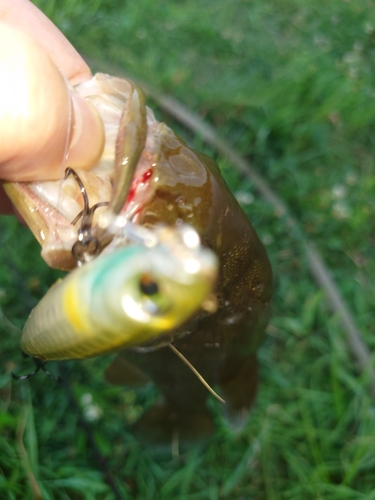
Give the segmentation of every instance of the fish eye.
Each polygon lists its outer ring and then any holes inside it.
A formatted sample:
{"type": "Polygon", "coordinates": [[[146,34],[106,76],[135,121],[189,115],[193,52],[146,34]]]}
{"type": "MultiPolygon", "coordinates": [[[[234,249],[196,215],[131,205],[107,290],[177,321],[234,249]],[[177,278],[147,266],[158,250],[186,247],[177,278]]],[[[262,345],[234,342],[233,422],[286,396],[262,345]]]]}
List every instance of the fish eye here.
{"type": "Polygon", "coordinates": [[[157,294],[159,291],[159,287],[157,283],[152,279],[150,275],[146,274],[141,276],[139,284],[140,291],[145,295],[150,296],[157,294]]]}

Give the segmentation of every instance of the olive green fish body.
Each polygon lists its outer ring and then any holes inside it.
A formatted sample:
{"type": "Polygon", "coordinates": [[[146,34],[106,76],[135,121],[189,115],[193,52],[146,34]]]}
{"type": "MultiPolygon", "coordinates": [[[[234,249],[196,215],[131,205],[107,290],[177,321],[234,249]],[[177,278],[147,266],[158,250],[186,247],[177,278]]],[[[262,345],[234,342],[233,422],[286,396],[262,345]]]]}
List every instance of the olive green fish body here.
{"type": "MultiPolygon", "coordinates": [[[[202,242],[216,253],[220,262],[218,283],[216,289],[217,310],[209,314],[202,310],[189,321],[171,332],[174,346],[187,358],[212,387],[219,387],[219,391],[226,401],[224,410],[233,427],[241,427],[245,421],[256,395],[258,381],[256,352],[264,337],[264,331],[269,315],[269,305],[272,294],[272,271],[265,251],[248,218],[242,210],[225,183],[216,164],[210,159],[191,150],[165,126],[161,124],[161,132],[165,135],[158,163],[154,167],[153,175],[156,179],[153,196],[139,214],[139,224],[152,227],[163,221],[172,227],[183,221],[193,225],[200,235],[202,242]]],[[[159,349],[123,350],[107,371],[107,379],[118,384],[135,384],[130,375],[135,367],[143,373],[144,380],[152,379],[163,393],[164,403],[156,405],[145,414],[137,425],[139,437],[147,441],[169,442],[176,431],[181,439],[189,440],[203,437],[213,431],[212,420],[206,406],[207,390],[185,364],[168,348],[161,344],[159,349]]],[[[157,348],[157,338],[153,345],[157,348]]]]}

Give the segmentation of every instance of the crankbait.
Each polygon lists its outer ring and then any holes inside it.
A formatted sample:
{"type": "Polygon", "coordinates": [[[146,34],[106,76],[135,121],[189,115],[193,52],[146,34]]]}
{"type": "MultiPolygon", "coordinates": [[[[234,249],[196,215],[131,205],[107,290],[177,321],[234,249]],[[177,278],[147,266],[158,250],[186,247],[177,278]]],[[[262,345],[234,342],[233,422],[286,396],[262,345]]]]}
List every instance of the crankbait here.
{"type": "Polygon", "coordinates": [[[197,233],[187,225],[177,229],[160,228],[156,231],[157,240],[154,246],[130,245],[102,255],[69,273],[65,278],[54,284],[31,313],[24,327],[21,342],[22,351],[33,357],[47,360],[85,358],[140,344],[161,336],[179,326],[195,312],[208,297],[216,280],[217,270],[217,260],[213,252],[201,247],[197,233]]]}

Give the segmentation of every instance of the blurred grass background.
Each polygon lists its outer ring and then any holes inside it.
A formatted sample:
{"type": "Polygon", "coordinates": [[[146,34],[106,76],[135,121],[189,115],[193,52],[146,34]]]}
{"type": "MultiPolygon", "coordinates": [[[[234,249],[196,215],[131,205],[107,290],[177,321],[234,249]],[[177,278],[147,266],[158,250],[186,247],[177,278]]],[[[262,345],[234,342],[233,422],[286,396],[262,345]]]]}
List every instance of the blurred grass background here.
{"type": "MultiPolygon", "coordinates": [[[[248,158],[290,207],[306,233],[319,247],[353,312],[369,349],[374,348],[374,210],[375,206],[374,147],[375,113],[375,3],[366,0],[269,0],[208,0],[170,1],[39,0],[34,2],[52,19],[79,51],[95,61],[95,71],[109,63],[176,97],[215,126],[240,154],[248,158]]],[[[77,400],[86,419],[91,421],[97,443],[125,499],[294,500],[304,499],[375,500],[375,409],[367,388],[366,375],[358,375],[338,320],[327,312],[326,299],[311,279],[297,233],[292,235],[270,207],[260,198],[251,182],[242,178],[229,163],[151,104],[159,118],[170,124],[194,147],[216,157],[224,176],[266,245],[275,273],[275,298],[267,338],[260,351],[261,381],[257,404],[243,433],[231,434],[216,409],[217,432],[207,443],[173,458],[168,450],[162,457],[141,446],[130,433],[130,427],[156,394],[153,388],[135,392],[105,385],[101,375],[109,358],[66,364],[77,400]]],[[[43,375],[24,383],[10,382],[10,370],[25,373],[33,366],[21,358],[18,332],[30,311],[59,275],[42,263],[38,246],[27,230],[9,218],[0,219],[1,368],[0,373],[0,499],[33,499],[40,490],[43,499],[108,499],[116,498],[95,464],[85,431],[79,425],[79,412],[72,407],[68,392],[43,375]]],[[[56,363],[48,367],[56,374],[56,363]]]]}

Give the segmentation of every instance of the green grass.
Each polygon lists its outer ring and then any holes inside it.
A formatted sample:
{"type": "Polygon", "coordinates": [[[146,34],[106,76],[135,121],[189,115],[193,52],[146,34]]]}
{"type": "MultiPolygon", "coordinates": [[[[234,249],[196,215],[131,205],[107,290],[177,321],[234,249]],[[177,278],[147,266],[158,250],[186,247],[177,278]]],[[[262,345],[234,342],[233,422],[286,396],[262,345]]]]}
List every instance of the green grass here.
{"type": "MultiPolygon", "coordinates": [[[[239,0],[141,1],[37,0],[37,4],[54,21],[79,50],[97,61],[95,69],[100,71],[100,61],[111,62],[162,91],[174,95],[214,125],[261,172],[290,207],[306,233],[317,244],[349,304],[370,350],[375,346],[374,297],[374,227],[375,191],[374,171],[375,113],[375,12],[370,2],[357,0],[323,2],[318,0],[251,1],[239,0]]],[[[233,192],[251,195],[243,207],[265,243],[275,273],[275,297],[267,339],[260,350],[261,382],[257,404],[244,431],[235,436],[225,426],[212,400],[218,430],[208,442],[173,459],[169,451],[158,457],[132,437],[130,426],[155,394],[153,388],[136,392],[106,385],[101,376],[108,358],[66,364],[76,400],[89,392],[102,414],[92,425],[99,451],[105,456],[125,499],[290,500],[308,499],[375,500],[375,409],[367,388],[366,374],[359,376],[337,319],[328,313],[325,298],[312,281],[298,235],[291,233],[256,192],[251,182],[242,178],[223,157],[216,158],[233,192]]],[[[13,219],[0,219],[0,287],[2,308],[0,374],[0,499],[33,499],[38,487],[44,499],[113,499],[113,494],[92,458],[87,436],[79,424],[79,411],[72,406],[67,391],[42,375],[26,382],[10,382],[10,371],[26,373],[33,365],[20,357],[19,335],[7,320],[20,329],[32,308],[59,275],[45,266],[33,237],[13,219]]],[[[215,155],[197,138],[156,109],[157,116],[172,124],[192,146],[215,155]]],[[[57,374],[57,366],[51,362],[50,370],[57,374]]]]}

